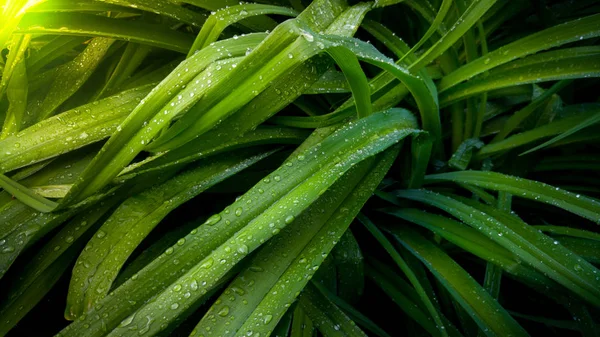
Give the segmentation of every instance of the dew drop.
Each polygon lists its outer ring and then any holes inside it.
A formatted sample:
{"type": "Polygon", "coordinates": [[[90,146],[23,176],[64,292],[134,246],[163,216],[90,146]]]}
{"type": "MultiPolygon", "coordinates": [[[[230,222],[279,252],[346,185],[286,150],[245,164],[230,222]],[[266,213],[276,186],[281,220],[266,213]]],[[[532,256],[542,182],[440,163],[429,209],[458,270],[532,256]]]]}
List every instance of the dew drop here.
{"type": "Polygon", "coordinates": [[[239,217],[240,216],[242,215],[243,211],[244,210],[240,207],[235,210],[235,215],[239,217]]]}
{"type": "Polygon", "coordinates": [[[245,294],[244,288],[243,290],[242,288],[235,286],[231,287],[231,290],[235,293],[241,296],[245,294]]]}
{"type": "Polygon", "coordinates": [[[237,251],[242,254],[247,254],[249,249],[247,245],[246,245],[243,244],[238,247],[237,251]]]}
{"type": "Polygon", "coordinates": [[[210,268],[214,264],[214,260],[211,258],[210,258],[202,264],[201,263],[201,267],[206,269],[210,268]]]}
{"type": "Polygon", "coordinates": [[[8,246],[3,249],[2,250],[3,253],[10,253],[15,251],[15,248],[11,246],[8,246]]]}
{"type": "Polygon", "coordinates": [[[219,316],[224,317],[228,315],[230,310],[228,306],[224,306],[218,313],[219,316]]]}
{"type": "Polygon", "coordinates": [[[134,313],[133,315],[131,315],[126,318],[120,323],[119,327],[125,327],[131,324],[134,319],[135,315],[134,313]]]}
{"type": "Polygon", "coordinates": [[[206,220],[205,224],[212,226],[213,225],[217,224],[221,219],[221,215],[219,214],[215,214],[206,220]]]}

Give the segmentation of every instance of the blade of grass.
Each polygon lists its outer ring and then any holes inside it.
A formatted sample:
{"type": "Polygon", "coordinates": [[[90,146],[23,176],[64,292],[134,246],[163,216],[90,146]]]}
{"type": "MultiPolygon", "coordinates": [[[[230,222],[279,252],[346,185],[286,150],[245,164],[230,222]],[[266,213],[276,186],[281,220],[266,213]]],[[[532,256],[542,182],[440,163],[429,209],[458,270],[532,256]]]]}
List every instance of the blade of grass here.
{"type": "Polygon", "coordinates": [[[28,85],[27,69],[24,61],[20,61],[15,67],[6,89],[6,94],[9,106],[6,113],[0,136],[0,139],[4,139],[18,132],[22,127],[23,121],[27,111],[28,85]]]}
{"type": "Polygon", "coordinates": [[[77,91],[87,80],[97,68],[113,43],[114,39],[98,38],[94,38],[87,46],[84,51],[80,54],[72,61],[61,67],[57,73],[57,76],[50,86],[41,104],[36,106],[34,110],[29,113],[35,117],[30,121],[34,123],[43,120],[55,113],[56,109],[77,91]]]}
{"type": "Polygon", "coordinates": [[[346,315],[354,322],[358,325],[371,332],[377,336],[382,337],[390,337],[390,335],[369,318],[353,307],[346,303],[334,294],[324,287],[316,282],[311,283],[319,290],[322,295],[332,302],[338,307],[343,310],[346,315]]]}
{"type": "Polygon", "coordinates": [[[588,302],[598,306],[596,293],[599,288],[595,285],[598,281],[594,275],[597,271],[593,266],[563,247],[554,243],[552,239],[544,235],[519,219],[489,206],[463,199],[460,201],[425,190],[412,190],[408,191],[397,191],[397,196],[423,202],[442,209],[482,232],[486,236],[515,253],[533,267],[577,294],[588,302]]]}
{"type": "Polygon", "coordinates": [[[354,190],[335,211],[331,216],[325,226],[321,228],[315,237],[311,240],[286,271],[278,280],[239,330],[236,336],[241,336],[257,329],[261,333],[269,333],[275,326],[285,311],[309,281],[319,266],[338,241],[369,196],[368,191],[373,191],[388,170],[399,149],[395,148],[382,154],[371,166],[370,172],[366,175],[354,190]],[[272,315],[272,320],[266,323],[264,318],[267,314],[272,315]]]}
{"type": "Polygon", "coordinates": [[[31,53],[27,59],[27,67],[31,74],[37,74],[47,65],[71,51],[76,47],[82,45],[86,39],[86,37],[72,36],[57,36],[39,49],[35,50],[30,50],[31,53]]]}
{"type": "Polygon", "coordinates": [[[420,301],[425,305],[426,309],[437,327],[439,328],[441,336],[448,336],[442,320],[440,314],[433,304],[431,299],[425,290],[412,269],[408,265],[402,257],[396,250],[391,243],[384,235],[366,216],[359,214],[358,219],[369,231],[377,240],[391,257],[397,265],[407,277],[419,296],[420,301]]]}
{"type": "MultiPolygon", "coordinates": [[[[440,336],[440,333],[430,317],[423,311],[419,305],[420,301],[416,292],[403,278],[389,272],[384,275],[383,269],[388,267],[384,264],[379,262],[376,268],[367,264],[366,269],[368,277],[389,296],[395,304],[399,306],[403,312],[407,314],[412,319],[430,334],[433,336],[440,336]]],[[[445,326],[448,327],[448,334],[451,336],[462,336],[455,328],[451,327],[447,319],[444,319],[445,326]]],[[[377,261],[373,259],[373,264],[377,261]]]]}
{"type": "Polygon", "coordinates": [[[394,237],[413,254],[420,259],[431,272],[444,286],[452,296],[470,316],[487,336],[525,336],[529,335],[494,299],[463,269],[453,260],[440,249],[419,234],[402,227],[395,227],[394,232],[394,237]],[[478,294],[473,297],[473,293],[478,294]]]}
{"type": "Polygon", "coordinates": [[[110,136],[127,115],[150,90],[152,86],[146,86],[126,91],[99,101],[94,102],[60,114],[47,119],[24,130],[15,135],[0,141],[0,145],[5,151],[0,152],[0,172],[6,173],[25,166],[48,159],[98,141],[110,136]]]}
{"type": "Polygon", "coordinates": [[[203,84],[197,83],[190,85],[184,89],[173,92],[171,88],[180,88],[187,83],[191,82],[197,76],[203,76],[202,71],[213,61],[226,57],[221,48],[227,48],[232,55],[245,53],[246,47],[254,45],[258,41],[262,40],[263,34],[249,35],[235,40],[231,39],[216,43],[212,46],[206,48],[180,64],[173,72],[151,91],[149,95],[142,100],[117,129],[90,166],[81,176],[68,195],[63,200],[64,204],[83,199],[105,186],[140,152],[153,137],[161,132],[162,128],[168,124],[178,113],[198,101],[198,95],[194,95],[194,91],[203,84]]]}
{"type": "Polygon", "coordinates": [[[96,224],[101,217],[112,207],[113,201],[104,205],[94,208],[77,216],[68,222],[62,230],[51,239],[25,267],[18,283],[8,290],[9,301],[5,301],[0,309],[0,317],[4,323],[0,328],[0,336],[4,336],[11,329],[37,304],[54,285],[75,259],[79,251],[84,245],[86,240],[95,232],[96,224]]]}
{"type": "Polygon", "coordinates": [[[572,127],[542,144],[539,145],[522,153],[521,155],[525,155],[549,146],[583,129],[596,124],[600,122],[600,113],[597,112],[595,115],[589,117],[577,125],[572,127]]]}
{"type": "MultiPolygon", "coordinates": [[[[207,328],[217,335],[224,335],[237,332],[278,280],[298,257],[303,250],[330,218],[368,171],[369,167],[368,163],[361,163],[346,174],[295,220],[292,224],[271,240],[249,261],[248,265],[230,284],[213,304],[194,329],[198,331],[206,331],[207,328]],[[246,304],[243,306],[235,306],[240,301],[246,304]],[[220,315],[223,311],[228,313],[220,315]]],[[[273,318],[273,313],[269,313],[270,316],[264,316],[264,322],[270,323],[273,318]]]]}
{"type": "Polygon", "coordinates": [[[33,208],[41,212],[48,212],[56,208],[58,204],[40,196],[34,193],[30,193],[26,187],[14,181],[2,174],[0,174],[0,186],[20,200],[24,203],[33,208]]]}
{"type": "Polygon", "coordinates": [[[29,13],[24,16],[19,25],[17,32],[21,34],[52,34],[86,36],[96,36],[124,40],[152,46],[186,54],[193,43],[193,36],[172,30],[165,26],[121,19],[117,19],[82,13],[29,13]]]}
{"type": "Polygon", "coordinates": [[[105,3],[131,8],[165,16],[181,22],[189,24],[196,27],[202,27],[206,19],[206,14],[190,10],[171,1],[165,0],[143,1],[145,0],[95,0],[105,3]]]}
{"type": "Polygon", "coordinates": [[[188,58],[194,53],[204,48],[217,40],[225,29],[229,26],[239,21],[250,17],[269,14],[275,14],[293,17],[297,16],[297,12],[288,8],[278,6],[255,4],[240,4],[234,6],[221,8],[209,16],[207,20],[202,27],[193,44],[188,54],[188,58]]]}
{"type": "Polygon", "coordinates": [[[225,157],[209,160],[192,169],[188,170],[161,184],[153,187],[124,201],[104,223],[93,238],[88,242],[87,247],[95,247],[95,249],[84,250],[78,258],[79,263],[74,268],[68,295],[66,318],[71,319],[78,317],[87,311],[101,299],[107,295],[119,271],[134,250],[141,242],[167,214],[177,207],[221,181],[237,173],[269,155],[273,152],[262,152],[256,153],[250,152],[244,154],[230,153],[225,157]]]}
{"type": "Polygon", "coordinates": [[[5,91],[8,86],[12,76],[16,69],[19,64],[23,62],[25,55],[25,53],[29,46],[32,37],[29,33],[24,35],[14,35],[8,47],[10,51],[8,53],[0,81],[0,98],[4,95],[5,91]]]}
{"type": "Polygon", "coordinates": [[[321,333],[325,336],[337,336],[341,334],[352,337],[355,336],[367,336],[349,317],[334,304],[325,297],[323,297],[317,288],[310,282],[305,288],[299,298],[299,302],[321,333]]]}
{"type": "Polygon", "coordinates": [[[132,43],[128,43],[118,63],[115,68],[111,73],[109,78],[99,93],[96,93],[94,101],[100,98],[104,98],[115,93],[115,89],[119,87],[134,73],[151,51],[149,46],[132,43]]]}
{"type": "Polygon", "coordinates": [[[439,98],[441,106],[446,106],[455,102],[477,94],[496,89],[523,84],[534,83],[556,80],[596,77],[600,76],[600,61],[598,55],[592,55],[588,56],[579,56],[554,60],[525,66],[503,71],[491,71],[487,77],[474,79],[468,82],[457,85],[441,93],[439,98]]]}
{"type": "Polygon", "coordinates": [[[569,227],[561,226],[543,225],[539,225],[534,227],[543,232],[544,232],[560,236],[565,236],[574,237],[591,240],[598,241],[600,242],[600,234],[585,230],[569,227]]]}
{"type": "Polygon", "coordinates": [[[446,17],[446,15],[450,9],[453,1],[447,0],[443,0],[438,10],[435,18],[428,29],[418,42],[403,56],[400,58],[400,62],[404,60],[408,55],[412,55],[416,51],[424,44],[425,44],[430,37],[436,32],[443,23],[443,22],[446,17]]]}
{"type": "Polygon", "coordinates": [[[495,190],[510,193],[515,197],[522,197],[555,206],[588,219],[597,223],[600,219],[600,202],[587,197],[562,190],[540,182],[515,177],[494,172],[472,171],[464,171],[462,172],[456,172],[430,175],[425,177],[425,182],[430,183],[444,181],[452,181],[475,185],[482,188],[495,190]]]}
{"type": "Polygon", "coordinates": [[[356,239],[349,228],[341,238],[339,242],[332,251],[332,254],[337,274],[337,293],[341,298],[350,303],[357,303],[363,293],[365,285],[364,278],[364,270],[363,255],[356,239]]]}
{"type": "Polygon", "coordinates": [[[541,95],[534,99],[532,102],[522,109],[516,112],[506,121],[501,130],[492,140],[490,143],[495,143],[503,140],[529,116],[538,108],[548,101],[550,97],[571,83],[572,83],[572,80],[562,80],[559,81],[541,95]]]}
{"type": "Polygon", "coordinates": [[[572,42],[596,37],[600,35],[600,14],[596,14],[557,25],[542,31],[533,34],[503,46],[489,53],[485,56],[471,62],[448,75],[441,80],[438,88],[441,93],[458,84],[479,74],[495,67],[525,56],[533,54],[540,51],[572,42]]]}
{"type": "MultiPolygon", "coordinates": [[[[349,169],[351,163],[357,163],[375,153],[364,148],[363,153],[353,153],[349,162],[332,163],[315,174],[272,205],[263,213],[251,221],[247,226],[240,230],[226,243],[221,245],[174,283],[182,287],[168,288],[158,295],[156,300],[143,306],[136,312],[133,322],[137,324],[144,324],[145,320],[137,320],[160,309],[164,321],[170,321],[176,317],[178,310],[182,310],[197,298],[202,296],[205,290],[212,288],[214,279],[220,279],[233,265],[289,224],[328,187],[339,178],[341,174],[349,169]],[[191,297],[187,298],[179,293],[193,290],[191,297]],[[172,302],[178,303],[175,310],[172,302]],[[159,307],[170,308],[162,311],[159,307]],[[266,225],[273,222],[273,227],[266,225]]],[[[311,244],[321,244],[323,238],[335,238],[335,243],[346,229],[350,221],[347,217],[353,218],[355,213],[347,212],[341,218],[342,222],[335,222],[336,228],[322,228],[319,235],[322,239],[313,240],[311,244]]],[[[256,323],[263,322],[262,313],[271,311],[272,306],[266,298],[239,330],[245,334],[249,329],[256,331],[256,323]],[[269,308],[262,309],[263,304],[269,308]]],[[[286,298],[290,296],[295,296],[290,283],[280,279],[274,288],[286,287],[287,291],[276,291],[273,298],[278,308],[285,308],[284,304],[289,302],[286,298]]],[[[267,334],[273,329],[280,316],[270,324],[263,324],[259,330],[267,334]]],[[[128,330],[126,327],[118,327],[110,333],[116,335],[128,330]]],[[[324,141],[334,141],[344,133],[337,132],[324,141]]],[[[328,241],[323,249],[326,253],[333,248],[334,243],[328,241]]],[[[276,183],[283,179],[276,170],[272,176],[276,183]]],[[[388,146],[382,144],[377,144],[376,153],[388,146]]],[[[161,331],[159,326],[150,326],[150,331],[161,331]]],[[[296,279],[297,271],[289,271],[290,277],[296,279]]],[[[297,159],[293,159],[291,166],[286,164],[282,167],[294,167],[297,159]]],[[[306,264],[300,262],[298,268],[305,270],[306,264]]],[[[307,280],[303,279],[297,286],[301,288],[307,280]]],[[[325,258],[319,253],[314,257],[321,260],[325,258]]],[[[324,150],[326,144],[322,144],[317,151],[324,150]]],[[[309,246],[307,250],[313,252],[318,250],[309,246]]],[[[242,209],[234,209],[237,214],[243,213],[242,209]]],[[[359,121],[368,121],[372,118],[364,118],[359,121]]],[[[381,114],[374,114],[369,117],[381,116],[381,114]]],[[[361,123],[352,124],[352,129],[361,123]]],[[[305,154],[309,156],[313,148],[305,154]]],[[[387,137],[380,137],[379,142],[387,137]]],[[[379,174],[372,174],[377,179],[379,174]]],[[[361,206],[365,201],[360,201],[361,206]]]]}
{"type": "Polygon", "coordinates": [[[314,325],[312,321],[305,312],[304,308],[298,304],[294,310],[292,323],[291,326],[290,337],[312,337],[316,332],[314,325]]]}
{"type": "MultiPolygon", "coordinates": [[[[586,111],[579,115],[564,118],[528,131],[516,134],[504,140],[484,146],[481,150],[477,152],[475,158],[480,159],[501,153],[521,146],[547,138],[551,136],[557,135],[559,136],[565,132],[577,129],[588,121],[594,121],[595,112],[599,109],[594,110],[586,111]]],[[[528,152],[520,154],[524,155],[528,152]]]]}
{"type": "Polygon", "coordinates": [[[479,19],[483,16],[486,11],[492,7],[496,0],[480,0],[476,1],[473,1],[452,27],[449,28],[447,33],[437,41],[416,61],[411,65],[410,69],[420,69],[427,65],[441,55],[465,34],[470,28],[476,24],[479,19]]]}
{"type": "MultiPolygon", "coordinates": [[[[192,270],[188,274],[230,266],[232,259],[242,257],[229,254],[225,249],[225,245],[218,247],[240,230],[250,223],[260,227],[267,208],[275,211],[280,203],[295,197],[287,193],[292,189],[305,195],[297,201],[309,202],[304,190],[294,186],[304,181],[303,187],[320,178],[321,174],[314,175],[322,164],[327,163],[322,172],[332,179],[339,174],[331,172],[340,161],[333,159],[340,151],[345,152],[354,146],[351,142],[345,142],[344,139],[357,139],[354,135],[361,132],[368,122],[370,133],[381,127],[391,127],[390,122],[398,118],[399,125],[414,126],[414,119],[403,121],[409,115],[397,112],[390,115],[377,113],[353,123],[348,129],[343,129],[320,142],[313,142],[310,137],[306,143],[315,145],[293,155],[291,166],[284,165],[267,177],[229,207],[206,222],[210,225],[202,225],[185,237],[187,243],[183,246],[173,246],[174,252],[169,255],[164,254],[141,271],[136,279],[131,279],[115,290],[113,294],[100,302],[102,309],[92,309],[85,320],[77,320],[61,333],[66,336],[78,336],[83,330],[89,337],[102,335],[102,323],[90,319],[92,312],[108,316],[103,320],[106,326],[114,327],[139,307],[148,298],[172,284],[183,275],[182,270],[192,270]],[[213,263],[210,267],[208,261],[218,261],[224,259],[213,255],[207,256],[214,250],[213,254],[225,254],[227,264],[213,263]],[[172,259],[181,261],[181,267],[173,270],[172,259]],[[127,297],[127,301],[115,300],[127,297]],[[89,328],[84,327],[89,324],[89,328]]],[[[180,280],[175,284],[180,284],[188,289],[194,283],[194,297],[202,296],[201,290],[211,286],[208,278],[196,276],[189,280],[180,280]],[[201,284],[205,279],[208,284],[201,284]]],[[[259,244],[264,239],[253,233],[252,241],[240,242],[250,250],[250,245],[259,244]]],[[[376,137],[378,146],[386,146],[380,142],[388,138],[382,134],[376,137]]],[[[178,308],[195,299],[191,297],[178,302],[178,308]]],[[[141,320],[142,327],[146,325],[145,316],[138,313],[134,316],[141,320]]],[[[167,289],[163,294],[165,300],[169,300],[172,289],[167,289]]],[[[275,228],[266,227],[267,235],[272,236],[275,228]]],[[[284,220],[290,216],[287,212],[279,224],[284,227],[284,220]]],[[[362,156],[369,155],[363,150],[362,156]]],[[[170,315],[177,314],[175,309],[170,315]]],[[[246,240],[246,235],[239,238],[246,240]]]]}

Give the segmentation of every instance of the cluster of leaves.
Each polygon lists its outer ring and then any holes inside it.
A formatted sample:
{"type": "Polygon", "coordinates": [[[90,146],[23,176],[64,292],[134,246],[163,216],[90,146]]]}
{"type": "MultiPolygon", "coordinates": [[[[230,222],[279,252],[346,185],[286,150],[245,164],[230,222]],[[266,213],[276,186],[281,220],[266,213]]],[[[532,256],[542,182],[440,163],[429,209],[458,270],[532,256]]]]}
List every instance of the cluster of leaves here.
{"type": "Polygon", "coordinates": [[[246,3],[230,0],[3,0],[0,15],[0,336],[367,336],[457,336],[600,335],[600,236],[597,227],[600,222],[600,102],[595,88],[600,84],[600,5],[597,1],[423,0],[380,0],[349,3],[344,0],[263,0],[246,3]]]}

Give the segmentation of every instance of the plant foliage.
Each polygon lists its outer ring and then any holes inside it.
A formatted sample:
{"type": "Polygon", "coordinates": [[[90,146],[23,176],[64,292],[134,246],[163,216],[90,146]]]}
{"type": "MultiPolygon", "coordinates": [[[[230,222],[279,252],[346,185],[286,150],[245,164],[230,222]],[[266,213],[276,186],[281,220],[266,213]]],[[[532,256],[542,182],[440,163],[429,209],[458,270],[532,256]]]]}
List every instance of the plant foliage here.
{"type": "Polygon", "coordinates": [[[597,94],[600,72],[600,5],[597,1],[419,0],[255,0],[152,0],[1,0],[0,13],[0,336],[194,336],[198,337],[427,336],[600,336],[600,128],[600,101],[597,94]]]}

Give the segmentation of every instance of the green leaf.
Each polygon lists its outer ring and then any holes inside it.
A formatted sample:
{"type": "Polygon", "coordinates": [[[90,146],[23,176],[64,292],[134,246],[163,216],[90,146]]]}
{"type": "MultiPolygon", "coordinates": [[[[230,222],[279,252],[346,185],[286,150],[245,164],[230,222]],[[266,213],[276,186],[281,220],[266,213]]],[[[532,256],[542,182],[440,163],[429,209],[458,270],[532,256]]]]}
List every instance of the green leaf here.
{"type": "Polygon", "coordinates": [[[436,326],[439,328],[441,336],[448,336],[441,318],[440,314],[417,277],[414,271],[409,266],[399,253],[396,250],[392,244],[376,226],[365,216],[361,214],[359,216],[359,220],[379,242],[391,257],[397,265],[407,277],[412,285],[415,289],[418,295],[420,300],[424,305],[432,318],[436,326]]]}
{"type": "Polygon", "coordinates": [[[570,130],[575,130],[583,126],[589,121],[593,121],[598,109],[588,109],[581,114],[564,118],[528,131],[516,134],[508,138],[498,142],[485,145],[481,150],[476,153],[476,159],[480,159],[503,152],[537,141],[556,135],[560,135],[570,130]]]}
{"type": "Polygon", "coordinates": [[[563,80],[558,82],[532,101],[532,102],[522,109],[516,112],[506,121],[498,134],[494,137],[490,143],[495,143],[503,140],[507,136],[537,109],[545,103],[556,93],[572,82],[572,80],[563,80]]]}
{"type": "Polygon", "coordinates": [[[422,261],[425,265],[450,293],[453,297],[477,324],[486,336],[528,336],[528,334],[475,280],[453,260],[434,244],[417,233],[401,227],[397,227],[393,229],[394,236],[401,244],[422,261]]]}
{"type": "MultiPolygon", "coordinates": [[[[185,237],[186,245],[173,247],[174,251],[170,254],[164,254],[141,271],[135,279],[130,279],[104,300],[100,301],[101,309],[92,309],[84,320],[77,320],[61,334],[77,336],[84,330],[89,337],[102,334],[103,325],[90,319],[96,313],[107,316],[103,322],[112,328],[137,309],[137,313],[125,321],[124,326],[113,331],[127,331],[127,326],[146,325],[145,312],[155,312],[164,301],[169,303],[164,313],[169,320],[173,319],[183,310],[215,285],[212,280],[219,279],[238,261],[276,234],[297,216],[354,164],[386,148],[411,133],[415,123],[414,117],[404,110],[393,110],[389,112],[377,113],[342,128],[323,140],[294,155],[287,163],[261,181],[224,211],[210,218],[206,223],[185,237]],[[159,291],[141,284],[152,285],[162,290],[154,302],[146,304],[138,309],[145,300],[159,291]],[[173,270],[173,259],[181,261],[181,266],[173,270]],[[364,138],[355,137],[366,130],[371,135],[364,138]],[[173,296],[177,296],[177,307],[172,310],[173,296]],[[188,291],[192,295],[187,298],[182,296],[188,291]],[[287,211],[282,213],[280,207],[287,207],[287,211]],[[239,254],[237,247],[247,253],[239,254]],[[180,269],[188,270],[184,275],[180,269]],[[112,304],[117,297],[117,302],[112,304]]],[[[149,327],[159,331],[160,327],[155,325],[149,327]]]]}
{"type": "Polygon", "coordinates": [[[484,143],[478,139],[468,139],[463,142],[452,156],[448,162],[448,165],[456,169],[461,170],[465,170],[468,166],[471,160],[472,155],[474,149],[479,149],[483,147],[484,143]]]}
{"type": "Polygon", "coordinates": [[[20,200],[24,203],[33,208],[41,212],[49,212],[53,210],[57,207],[57,203],[44,198],[39,195],[32,192],[24,186],[14,181],[2,174],[0,174],[0,186],[20,200]]]}
{"type": "Polygon", "coordinates": [[[2,11],[0,14],[0,21],[4,23],[0,27],[0,49],[4,49],[12,34],[19,24],[27,10],[43,2],[43,0],[15,0],[17,1],[3,2],[2,11]]]}
{"type": "Polygon", "coordinates": [[[337,294],[345,301],[351,303],[356,303],[362,295],[365,288],[363,255],[360,246],[349,228],[341,238],[333,250],[332,255],[337,276],[337,294]]]}
{"type": "Polygon", "coordinates": [[[9,300],[5,301],[0,308],[0,317],[4,323],[0,327],[0,336],[3,336],[13,327],[41,300],[54,285],[75,259],[80,249],[84,246],[86,239],[92,235],[97,227],[96,223],[113,205],[117,201],[116,197],[114,201],[94,208],[77,216],[68,222],[65,227],[44,245],[34,258],[30,260],[23,270],[18,282],[7,291],[9,300]]]}
{"type": "Polygon", "coordinates": [[[246,133],[241,136],[234,138],[227,134],[215,135],[206,139],[202,138],[197,141],[191,142],[186,146],[165,153],[161,153],[130,165],[121,171],[115,180],[117,182],[124,182],[134,178],[148,174],[157,173],[171,167],[177,167],[220,153],[237,149],[260,145],[273,144],[300,144],[310,134],[302,130],[286,128],[260,127],[257,129],[246,133]]]}
{"type": "Polygon", "coordinates": [[[293,10],[288,8],[278,6],[255,4],[241,4],[233,6],[221,8],[209,16],[207,20],[203,25],[192,46],[188,54],[189,57],[199,50],[204,48],[217,40],[225,29],[229,26],[241,20],[254,16],[273,14],[295,17],[298,13],[293,10]]]}
{"type": "Polygon", "coordinates": [[[4,95],[5,91],[8,86],[12,76],[19,64],[23,63],[24,57],[25,57],[24,52],[28,49],[31,39],[31,35],[14,35],[9,46],[10,51],[7,56],[6,62],[4,68],[2,72],[2,76],[0,80],[0,98],[4,95]]]}
{"type": "Polygon", "coordinates": [[[600,112],[596,112],[596,114],[589,117],[577,125],[568,129],[557,136],[529,150],[522,153],[521,155],[529,154],[530,153],[541,149],[549,146],[583,129],[598,123],[600,122],[600,112]]]}
{"type": "Polygon", "coordinates": [[[152,86],[145,86],[126,91],[116,95],[62,113],[47,119],[21,131],[17,134],[0,141],[0,145],[5,151],[0,152],[0,172],[7,172],[66,153],[106,138],[113,134],[122,121],[138,103],[150,90],[152,86]]]}
{"type": "Polygon", "coordinates": [[[316,333],[314,325],[312,321],[308,315],[306,315],[305,311],[302,306],[297,305],[294,310],[292,323],[291,326],[290,337],[311,337],[316,333]]]}
{"type": "Polygon", "coordinates": [[[441,126],[436,91],[427,80],[419,76],[413,76],[405,69],[399,66],[376,50],[373,46],[364,42],[358,40],[336,36],[328,36],[324,37],[327,42],[335,46],[342,46],[355,53],[360,60],[377,66],[387,71],[404,83],[415,99],[420,110],[423,127],[424,130],[429,132],[438,145],[441,141],[441,126]]]}
{"type": "Polygon", "coordinates": [[[412,139],[411,146],[411,172],[409,181],[407,185],[410,188],[417,188],[421,186],[429,164],[433,145],[433,141],[428,134],[416,134],[412,139]]]}
{"type": "Polygon", "coordinates": [[[370,319],[351,306],[346,303],[339,298],[324,287],[317,283],[313,282],[311,283],[320,291],[321,295],[327,298],[346,313],[350,319],[367,330],[371,331],[374,335],[381,337],[391,337],[387,333],[370,319]]]}
{"type": "MultiPolygon", "coordinates": [[[[333,213],[342,206],[344,201],[366,174],[370,166],[370,163],[361,163],[346,174],[299,216],[296,220],[259,250],[246,267],[230,284],[213,304],[196,327],[195,331],[206,331],[207,328],[215,334],[225,334],[229,331],[237,332],[278,281],[294,263],[296,269],[307,265],[306,257],[301,255],[309,242],[314,240],[317,234],[331,218],[333,213]],[[246,304],[243,306],[235,306],[240,301],[246,304]],[[305,259],[301,264],[299,260],[300,256],[305,259]],[[218,314],[226,311],[226,314],[218,314]]],[[[270,312],[268,316],[264,316],[264,323],[270,324],[273,319],[278,320],[274,312],[270,312]]],[[[298,280],[291,280],[295,285],[298,280]]]]}
{"type": "Polygon", "coordinates": [[[511,194],[515,197],[520,197],[533,200],[555,206],[588,219],[597,223],[600,221],[600,202],[584,196],[565,191],[543,183],[493,172],[473,171],[463,171],[461,172],[455,172],[429,175],[425,177],[425,182],[429,183],[445,181],[451,181],[470,184],[483,188],[506,192],[511,194]]]}
{"type": "Polygon", "coordinates": [[[167,0],[155,0],[150,2],[141,0],[97,0],[97,1],[135,9],[149,12],[172,18],[172,19],[198,27],[201,27],[205,22],[206,18],[205,14],[194,11],[167,0]]]}
{"type": "Polygon", "coordinates": [[[207,161],[141,193],[126,199],[104,223],[93,238],[89,241],[86,247],[97,247],[87,249],[82,252],[74,269],[67,299],[67,319],[74,319],[82,315],[108,294],[119,271],[134,250],[141,242],[159,223],[166,216],[174,209],[216,184],[248,167],[272,153],[268,152],[254,153],[250,152],[245,154],[229,153],[225,156],[207,161]]]}
{"type": "Polygon", "coordinates": [[[33,115],[31,122],[36,122],[41,121],[52,115],[62,103],[63,103],[70,97],[83,85],[96,69],[102,61],[114,41],[113,39],[101,38],[94,38],[87,46],[84,51],[73,60],[58,69],[56,77],[50,86],[42,102],[38,105],[29,113],[33,115]]]}
{"type": "Polygon", "coordinates": [[[196,103],[201,95],[193,94],[201,85],[199,79],[191,85],[173,92],[171,88],[182,88],[183,85],[193,81],[196,76],[206,76],[203,72],[210,63],[227,56],[220,49],[230,46],[229,51],[233,55],[244,53],[248,46],[252,46],[263,38],[264,34],[252,34],[236,40],[231,39],[216,43],[204,49],[182,63],[141,101],[117,129],[91,164],[87,170],[83,172],[78,181],[64,199],[63,203],[70,203],[74,201],[79,201],[93,194],[112,180],[137,154],[143,150],[148,142],[155,136],[174,118],[183,110],[196,103]]]}
{"type": "Polygon", "coordinates": [[[147,46],[134,43],[128,43],[118,63],[100,92],[94,97],[98,98],[102,98],[115,93],[116,89],[118,88],[134,73],[151,51],[151,48],[147,46]]]}
{"type": "Polygon", "coordinates": [[[427,65],[441,55],[465,34],[483,15],[497,0],[479,0],[477,1],[473,1],[470,5],[458,19],[439,40],[434,43],[420,58],[411,65],[410,69],[420,69],[427,65]]]}
{"type": "Polygon", "coordinates": [[[355,323],[339,308],[325,297],[323,297],[320,291],[310,282],[305,288],[299,298],[299,303],[314,323],[317,329],[325,336],[338,336],[341,334],[352,337],[355,336],[367,336],[361,329],[357,327],[355,323]]]}
{"type": "Polygon", "coordinates": [[[443,22],[453,2],[449,0],[443,0],[440,6],[435,18],[428,29],[418,42],[407,52],[400,58],[400,62],[408,56],[412,55],[439,29],[443,22]]]}
{"type": "MultiPolygon", "coordinates": [[[[27,112],[28,82],[27,72],[24,61],[20,61],[15,67],[9,82],[7,86],[6,93],[9,105],[4,122],[2,126],[2,131],[0,135],[0,140],[18,132],[21,128],[27,112]]],[[[1,78],[4,79],[5,75],[1,78]]]]}
{"type": "Polygon", "coordinates": [[[495,67],[528,55],[568,43],[585,39],[593,38],[600,35],[600,14],[596,14],[557,25],[527,36],[521,39],[503,46],[474,61],[469,63],[443,78],[440,82],[438,89],[442,93],[462,82],[495,67]]]}
{"type": "Polygon", "coordinates": [[[538,83],[546,81],[581,78],[596,77],[600,76],[600,63],[598,55],[585,55],[566,58],[559,58],[523,66],[508,70],[493,70],[486,76],[473,79],[468,82],[457,85],[439,94],[440,106],[446,106],[477,94],[496,89],[512,86],[531,83],[538,83]]]}
{"type": "Polygon", "coordinates": [[[561,226],[543,225],[539,225],[534,227],[541,231],[560,236],[567,236],[580,238],[592,240],[600,242],[600,234],[585,230],[569,227],[561,226]]]}
{"type": "Polygon", "coordinates": [[[396,192],[397,196],[423,202],[442,209],[464,222],[477,229],[485,235],[513,252],[533,267],[572,291],[588,302],[598,306],[598,281],[594,275],[598,272],[596,268],[565,248],[557,244],[550,238],[544,235],[513,215],[508,214],[490,206],[464,199],[463,202],[425,190],[409,190],[396,192]]]}
{"type": "MultiPolygon", "coordinates": [[[[387,294],[401,310],[433,336],[439,336],[440,332],[435,325],[432,320],[421,307],[422,305],[414,288],[401,277],[389,271],[388,266],[374,259],[369,261],[375,266],[366,265],[367,274],[371,280],[387,294]]],[[[460,336],[460,333],[456,334],[452,332],[453,330],[449,329],[450,336],[460,336]]],[[[445,318],[445,325],[450,328],[449,322],[445,318]]]]}
{"type": "MultiPolygon", "coordinates": [[[[491,261],[504,269],[518,273],[520,261],[517,256],[484,235],[454,220],[439,215],[427,213],[421,210],[409,208],[398,209],[396,208],[386,208],[385,212],[394,216],[419,225],[424,227],[469,252],[488,261],[491,261]]],[[[395,226],[385,226],[385,229],[393,233],[395,226]]]]}
{"type": "Polygon", "coordinates": [[[96,15],[81,13],[28,13],[22,19],[18,28],[19,33],[26,34],[52,34],[105,37],[115,39],[119,39],[171,50],[186,54],[193,43],[193,36],[172,30],[165,26],[136,21],[110,18],[96,15]]]}

